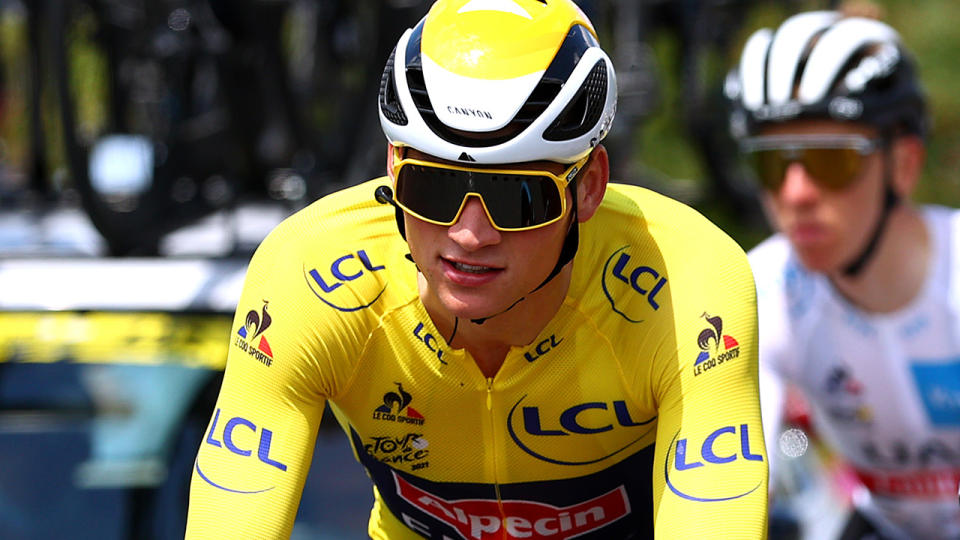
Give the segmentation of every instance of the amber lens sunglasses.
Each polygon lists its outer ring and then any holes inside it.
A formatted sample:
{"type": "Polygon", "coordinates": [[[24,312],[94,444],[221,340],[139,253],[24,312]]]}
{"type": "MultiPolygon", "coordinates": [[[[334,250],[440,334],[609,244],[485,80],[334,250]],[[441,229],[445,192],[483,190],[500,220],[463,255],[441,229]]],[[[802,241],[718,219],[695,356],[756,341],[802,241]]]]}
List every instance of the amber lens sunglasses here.
{"type": "Polygon", "coordinates": [[[881,148],[881,139],[871,139],[857,135],[835,135],[783,136],[778,135],[748,138],[740,147],[748,156],[761,186],[769,191],[778,191],[784,182],[787,169],[791,163],[800,163],[817,184],[828,190],[839,191],[849,186],[859,177],[865,158],[881,148]]]}

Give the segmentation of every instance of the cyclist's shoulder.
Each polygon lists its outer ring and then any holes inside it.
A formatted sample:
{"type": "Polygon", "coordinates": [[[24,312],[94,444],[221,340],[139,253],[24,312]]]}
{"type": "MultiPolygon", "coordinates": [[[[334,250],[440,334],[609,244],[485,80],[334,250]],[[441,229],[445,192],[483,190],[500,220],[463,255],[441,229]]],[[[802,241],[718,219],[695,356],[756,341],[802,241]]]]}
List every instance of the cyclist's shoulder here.
{"type": "Polygon", "coordinates": [[[748,260],[757,285],[758,296],[764,296],[775,290],[783,292],[788,281],[793,282],[808,280],[814,280],[815,276],[805,269],[798,260],[787,238],[782,233],[777,233],[768,237],[747,251],[748,260]]]}
{"type": "Polygon", "coordinates": [[[747,255],[750,263],[753,268],[755,273],[760,272],[765,276],[775,271],[779,273],[784,271],[789,262],[793,257],[793,251],[787,238],[782,233],[776,233],[766,238],[747,251],[747,255]]]}
{"type": "Polygon", "coordinates": [[[724,231],[689,204],[648,188],[633,185],[610,183],[600,210],[607,214],[611,214],[631,226],[643,222],[658,227],[657,233],[662,234],[702,236],[706,234],[708,238],[728,236],[724,231]]]}
{"type": "Polygon", "coordinates": [[[709,261],[713,264],[747,267],[746,258],[742,248],[724,231],[690,205],[647,188],[632,185],[610,184],[601,206],[593,220],[593,228],[601,238],[620,245],[630,245],[649,252],[668,261],[689,261],[693,256],[709,261]]]}
{"type": "Polygon", "coordinates": [[[791,333],[797,332],[799,327],[806,328],[824,316],[824,309],[830,304],[835,295],[830,292],[830,286],[827,278],[804,267],[790,245],[789,240],[781,234],[775,234],[748,251],[748,258],[755,281],[759,315],[768,336],[779,335],[783,332],[773,330],[791,328],[791,333]]]}
{"type": "Polygon", "coordinates": [[[607,187],[602,207],[617,211],[626,214],[636,214],[642,216],[665,211],[678,210],[684,212],[693,210],[688,205],[668,196],[649,188],[637,185],[610,182],[607,187]]]}
{"type": "Polygon", "coordinates": [[[960,209],[937,204],[922,204],[917,207],[922,217],[929,227],[942,229],[947,232],[944,232],[952,237],[960,236],[960,209]]]}
{"type": "Polygon", "coordinates": [[[273,315],[275,329],[285,325],[298,330],[286,332],[291,336],[356,349],[363,346],[361,337],[380,324],[384,314],[401,309],[417,298],[415,266],[406,258],[409,248],[398,232],[393,207],[377,203],[372,194],[382,182],[376,180],[356,185],[329,195],[294,213],[276,227],[259,246],[248,268],[245,288],[252,304],[268,299],[273,315]]]}
{"type": "Polygon", "coordinates": [[[377,203],[373,197],[374,189],[384,183],[380,179],[353,186],[324,197],[289,216],[270,232],[254,253],[248,269],[248,279],[254,278],[278,288],[281,282],[298,283],[300,288],[285,287],[294,295],[303,294],[343,313],[349,313],[376,305],[384,309],[395,302],[404,302],[415,288],[415,273],[406,271],[412,266],[405,256],[410,250],[398,232],[393,206],[377,203]],[[393,285],[386,292],[388,282],[393,285]]]}
{"type": "Polygon", "coordinates": [[[302,219],[323,219],[326,226],[339,226],[345,229],[359,228],[385,215],[393,216],[393,207],[376,201],[374,193],[378,187],[389,185],[389,180],[385,177],[379,177],[371,180],[342,188],[324,195],[292,216],[302,219]]]}
{"type": "Polygon", "coordinates": [[[583,228],[572,291],[582,299],[585,312],[590,311],[614,333],[643,321],[646,328],[660,328],[668,332],[692,313],[697,325],[704,310],[724,306],[733,311],[753,303],[753,282],[746,256],[736,242],[690,206],[642,187],[611,184],[601,208],[583,228]]]}
{"type": "Polygon", "coordinates": [[[315,251],[319,249],[329,250],[361,244],[369,245],[402,242],[401,237],[397,234],[393,208],[377,202],[374,198],[374,190],[381,185],[386,185],[385,178],[379,178],[333,192],[320,198],[289,216],[271,231],[261,246],[261,250],[274,250],[295,253],[301,250],[315,251]]]}

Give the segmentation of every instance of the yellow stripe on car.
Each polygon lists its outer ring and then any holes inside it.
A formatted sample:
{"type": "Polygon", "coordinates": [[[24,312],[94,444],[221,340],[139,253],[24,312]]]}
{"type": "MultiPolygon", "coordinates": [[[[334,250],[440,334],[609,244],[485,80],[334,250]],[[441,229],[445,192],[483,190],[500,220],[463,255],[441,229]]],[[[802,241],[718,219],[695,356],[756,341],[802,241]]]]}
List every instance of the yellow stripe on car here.
{"type": "Polygon", "coordinates": [[[0,362],[50,363],[63,361],[81,363],[133,364],[141,365],[172,364],[213,369],[224,369],[230,337],[232,316],[146,312],[92,312],[0,312],[0,362]]]}

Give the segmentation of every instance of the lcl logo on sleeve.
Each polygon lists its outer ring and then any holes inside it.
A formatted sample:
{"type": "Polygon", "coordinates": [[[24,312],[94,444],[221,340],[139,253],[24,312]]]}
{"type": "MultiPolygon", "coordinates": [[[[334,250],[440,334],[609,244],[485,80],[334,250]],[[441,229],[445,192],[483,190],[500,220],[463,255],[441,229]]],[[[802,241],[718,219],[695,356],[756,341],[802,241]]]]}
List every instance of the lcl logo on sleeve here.
{"type": "MultiPolygon", "coordinates": [[[[755,452],[751,446],[757,449],[763,440],[752,442],[748,423],[719,427],[703,438],[681,437],[676,434],[668,450],[664,464],[664,473],[667,485],[674,494],[685,499],[700,502],[718,502],[741,498],[757,490],[762,484],[762,475],[765,471],[764,458],[762,454],[755,452]],[[721,467],[728,481],[717,483],[712,473],[717,472],[721,467]]],[[[762,437],[762,431],[758,428],[753,431],[762,437]]]]}
{"type": "MultiPolygon", "coordinates": [[[[204,441],[204,445],[215,447],[245,460],[252,465],[270,467],[261,471],[273,471],[286,472],[289,467],[273,456],[271,448],[274,443],[274,432],[264,427],[258,426],[251,420],[238,416],[230,417],[225,420],[221,420],[221,409],[217,408],[204,441]]],[[[196,473],[207,483],[219,489],[235,493],[248,494],[259,493],[273,489],[273,486],[263,487],[242,487],[226,484],[236,481],[232,473],[229,478],[215,478],[210,474],[214,467],[210,470],[202,470],[199,458],[195,464],[196,473]]],[[[264,478],[269,474],[251,474],[251,477],[264,478]]]]}

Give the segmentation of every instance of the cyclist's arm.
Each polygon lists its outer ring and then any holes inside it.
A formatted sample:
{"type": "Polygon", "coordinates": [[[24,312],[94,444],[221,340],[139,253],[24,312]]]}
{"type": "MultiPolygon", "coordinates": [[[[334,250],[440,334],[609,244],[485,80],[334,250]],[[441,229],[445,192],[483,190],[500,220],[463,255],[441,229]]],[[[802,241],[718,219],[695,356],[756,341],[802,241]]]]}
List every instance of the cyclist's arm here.
{"type": "Polygon", "coordinates": [[[250,265],[231,331],[228,360],[221,391],[193,468],[186,538],[289,538],[310,464],[316,436],[325,402],[315,352],[323,346],[311,341],[311,334],[305,322],[309,315],[295,284],[302,284],[300,265],[288,260],[276,238],[270,237],[257,252],[250,265]]]}
{"type": "Polygon", "coordinates": [[[659,422],[654,469],[655,530],[657,538],[765,538],[767,529],[768,469],[760,415],[757,356],[757,321],[754,284],[746,259],[738,248],[732,246],[703,259],[714,263],[703,275],[721,276],[684,291],[674,286],[674,330],[662,348],[665,355],[675,354],[674,358],[657,358],[659,369],[654,378],[659,405],[659,422]]]}

